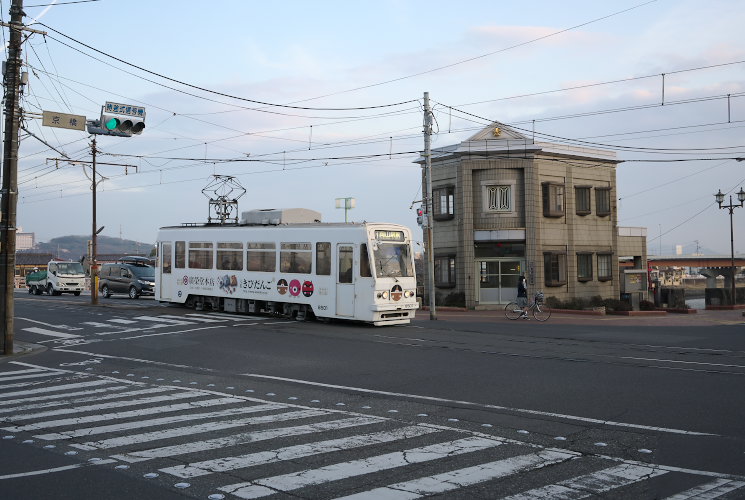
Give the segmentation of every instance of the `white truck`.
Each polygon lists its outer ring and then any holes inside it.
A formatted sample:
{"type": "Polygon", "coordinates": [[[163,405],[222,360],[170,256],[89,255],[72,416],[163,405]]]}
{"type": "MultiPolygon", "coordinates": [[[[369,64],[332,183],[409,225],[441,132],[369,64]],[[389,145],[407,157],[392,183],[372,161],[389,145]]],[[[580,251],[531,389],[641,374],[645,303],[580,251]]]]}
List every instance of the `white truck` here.
{"type": "Polygon", "coordinates": [[[26,285],[30,294],[40,295],[45,292],[49,295],[59,295],[63,293],[71,293],[78,297],[85,288],[85,274],[81,263],[76,261],[49,261],[47,271],[36,271],[29,274],[26,278],[26,285]]]}

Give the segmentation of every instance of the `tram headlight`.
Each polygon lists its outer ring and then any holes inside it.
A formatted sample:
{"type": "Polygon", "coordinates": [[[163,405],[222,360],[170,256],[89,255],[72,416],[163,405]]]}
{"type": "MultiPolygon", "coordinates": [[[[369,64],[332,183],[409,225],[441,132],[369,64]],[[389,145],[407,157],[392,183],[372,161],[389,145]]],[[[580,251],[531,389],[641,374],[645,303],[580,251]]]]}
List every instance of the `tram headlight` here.
{"type": "Polygon", "coordinates": [[[414,296],[415,294],[415,292],[410,290],[406,290],[404,293],[404,297],[406,298],[410,298],[414,296]]]}
{"type": "Polygon", "coordinates": [[[378,292],[377,294],[377,298],[387,300],[389,297],[389,293],[388,291],[384,291],[382,292],[378,292]]]}

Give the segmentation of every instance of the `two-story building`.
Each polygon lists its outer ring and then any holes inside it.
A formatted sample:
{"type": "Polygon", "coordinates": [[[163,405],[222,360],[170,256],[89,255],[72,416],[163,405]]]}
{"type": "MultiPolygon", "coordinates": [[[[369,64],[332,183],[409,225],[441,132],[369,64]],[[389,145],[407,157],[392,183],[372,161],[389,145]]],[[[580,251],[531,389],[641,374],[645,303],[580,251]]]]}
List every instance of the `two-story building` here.
{"type": "MultiPolygon", "coordinates": [[[[543,290],[546,296],[562,299],[597,296],[619,299],[620,291],[616,189],[616,166],[619,162],[615,152],[560,143],[539,143],[509,127],[495,123],[461,143],[432,150],[433,230],[435,269],[434,278],[438,303],[461,302],[470,308],[496,306],[514,300],[519,276],[525,274],[531,292],[543,290]]],[[[646,246],[636,244],[631,246],[639,268],[646,268],[646,246]]]]}

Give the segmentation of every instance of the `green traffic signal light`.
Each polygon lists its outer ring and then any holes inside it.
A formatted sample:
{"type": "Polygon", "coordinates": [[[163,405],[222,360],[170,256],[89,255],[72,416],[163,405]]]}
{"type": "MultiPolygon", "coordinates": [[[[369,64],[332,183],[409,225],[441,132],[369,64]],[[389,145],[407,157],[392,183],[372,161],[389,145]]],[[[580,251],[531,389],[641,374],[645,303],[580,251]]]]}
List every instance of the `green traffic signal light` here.
{"type": "Polygon", "coordinates": [[[117,118],[112,118],[107,121],[104,123],[106,129],[110,131],[116,130],[119,126],[121,121],[117,118]]]}

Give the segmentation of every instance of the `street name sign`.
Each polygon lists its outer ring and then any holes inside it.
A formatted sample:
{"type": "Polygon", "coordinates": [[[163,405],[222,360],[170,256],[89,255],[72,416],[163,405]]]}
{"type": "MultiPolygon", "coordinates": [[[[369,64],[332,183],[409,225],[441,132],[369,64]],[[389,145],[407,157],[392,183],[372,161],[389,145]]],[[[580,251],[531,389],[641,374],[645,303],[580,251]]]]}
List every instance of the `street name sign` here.
{"type": "Polygon", "coordinates": [[[86,121],[86,117],[81,115],[75,115],[55,112],[47,111],[43,111],[42,116],[42,125],[53,127],[80,130],[85,130],[86,121]]]}

